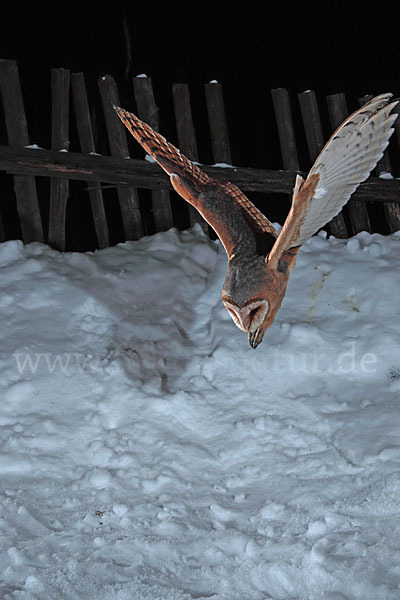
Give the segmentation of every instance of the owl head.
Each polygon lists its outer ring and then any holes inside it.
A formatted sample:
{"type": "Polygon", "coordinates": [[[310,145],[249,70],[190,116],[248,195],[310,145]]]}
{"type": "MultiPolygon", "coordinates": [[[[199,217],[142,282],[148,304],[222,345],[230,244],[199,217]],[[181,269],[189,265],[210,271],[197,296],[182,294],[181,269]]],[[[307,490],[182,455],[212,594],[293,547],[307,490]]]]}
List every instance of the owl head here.
{"type": "Polygon", "coordinates": [[[228,262],[228,270],[223,287],[222,298],[225,307],[237,327],[248,334],[249,343],[254,350],[262,341],[265,331],[271,326],[280,307],[285,294],[289,276],[294,266],[297,253],[297,249],[290,254],[284,254],[276,264],[269,264],[268,257],[260,256],[253,256],[245,257],[238,255],[228,262]]]}

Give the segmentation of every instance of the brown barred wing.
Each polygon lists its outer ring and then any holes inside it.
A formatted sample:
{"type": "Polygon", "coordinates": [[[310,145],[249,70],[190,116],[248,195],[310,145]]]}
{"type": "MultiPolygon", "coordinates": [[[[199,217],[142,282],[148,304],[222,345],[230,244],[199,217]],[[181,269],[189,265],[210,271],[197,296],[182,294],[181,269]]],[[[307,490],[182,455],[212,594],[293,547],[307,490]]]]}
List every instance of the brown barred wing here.
{"type": "Polygon", "coordinates": [[[196,180],[201,183],[207,183],[210,178],[196,165],[181,153],[176,147],[171,144],[161,135],[152,129],[149,125],[142,121],[135,115],[117,106],[114,106],[118,116],[133,136],[141,145],[148,154],[164,169],[168,175],[174,173],[186,176],[196,180]]]}
{"type": "Polygon", "coordinates": [[[150,156],[170,175],[171,183],[177,193],[197,209],[203,217],[217,233],[227,252],[228,257],[232,257],[239,249],[249,249],[260,253],[268,251],[272,244],[267,242],[266,238],[274,240],[277,235],[272,224],[234,184],[210,177],[162,136],[148,125],[139,119],[132,113],[118,107],[114,107],[121,120],[136,139],[150,156]]]}

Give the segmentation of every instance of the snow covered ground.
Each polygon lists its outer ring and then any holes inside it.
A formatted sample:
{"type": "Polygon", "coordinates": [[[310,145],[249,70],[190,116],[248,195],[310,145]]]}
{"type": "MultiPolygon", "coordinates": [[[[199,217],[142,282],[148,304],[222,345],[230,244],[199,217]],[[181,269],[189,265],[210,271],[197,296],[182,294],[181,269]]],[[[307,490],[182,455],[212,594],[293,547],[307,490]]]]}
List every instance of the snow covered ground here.
{"type": "Polygon", "coordinates": [[[185,233],[169,232],[93,253],[60,254],[43,245],[12,241],[0,245],[1,352],[0,357],[0,597],[5,600],[182,600],[209,598],[221,600],[305,599],[310,600],[391,600],[400,598],[400,233],[389,236],[362,234],[348,241],[313,237],[302,249],[281,310],[260,347],[255,352],[227,314],[219,298],[227,264],[223,248],[196,229],[185,233]]]}

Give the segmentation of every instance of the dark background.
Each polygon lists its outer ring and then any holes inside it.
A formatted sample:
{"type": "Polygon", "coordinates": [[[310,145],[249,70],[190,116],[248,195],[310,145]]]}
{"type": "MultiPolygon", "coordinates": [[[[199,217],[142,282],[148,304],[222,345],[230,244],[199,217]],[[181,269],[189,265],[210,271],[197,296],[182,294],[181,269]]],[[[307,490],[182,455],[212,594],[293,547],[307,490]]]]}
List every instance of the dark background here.
{"type": "MultiPolygon", "coordinates": [[[[2,9],[2,21],[0,37],[0,58],[12,58],[18,61],[31,142],[50,148],[51,116],[50,91],[50,67],[62,67],[85,73],[90,102],[100,106],[97,89],[97,77],[110,72],[117,81],[123,106],[135,110],[131,78],[143,72],[152,77],[156,101],[160,109],[160,130],[175,144],[176,139],[171,88],[176,81],[190,84],[192,106],[201,163],[213,163],[204,95],[204,84],[215,78],[223,84],[233,162],[238,165],[274,169],[282,168],[280,152],[270,92],[271,88],[284,87],[290,89],[302,170],[310,167],[307,155],[296,93],[312,88],[318,95],[325,137],[331,134],[326,112],[325,94],[346,91],[349,110],[356,110],[359,96],[392,91],[397,96],[400,90],[399,80],[400,50],[398,9],[389,9],[388,4],[369,1],[284,3],[280,2],[211,2],[161,3],[118,0],[106,3],[77,1],[47,2],[17,2],[2,9]]],[[[80,183],[72,182],[68,216],[70,226],[79,221],[87,231],[85,243],[81,243],[70,227],[68,248],[85,249],[95,246],[87,197],[80,183]]],[[[0,181],[3,199],[1,209],[8,237],[18,237],[11,187],[2,173],[0,181]]],[[[288,207],[287,201],[259,198],[258,202],[272,219],[282,219],[288,207]]],[[[110,196],[107,210],[116,227],[112,242],[123,240],[121,227],[111,208],[118,202],[110,196]]],[[[107,144],[100,110],[97,128],[98,152],[107,153],[107,144]]],[[[71,150],[80,151],[71,112],[71,150]]],[[[48,181],[38,182],[42,203],[46,195],[48,181]]],[[[4,125],[0,122],[0,143],[7,143],[4,125]]],[[[141,157],[144,153],[132,142],[132,156],[141,157]]],[[[152,233],[150,220],[146,232],[152,233]]],[[[187,224],[182,215],[182,228],[187,224]]]]}

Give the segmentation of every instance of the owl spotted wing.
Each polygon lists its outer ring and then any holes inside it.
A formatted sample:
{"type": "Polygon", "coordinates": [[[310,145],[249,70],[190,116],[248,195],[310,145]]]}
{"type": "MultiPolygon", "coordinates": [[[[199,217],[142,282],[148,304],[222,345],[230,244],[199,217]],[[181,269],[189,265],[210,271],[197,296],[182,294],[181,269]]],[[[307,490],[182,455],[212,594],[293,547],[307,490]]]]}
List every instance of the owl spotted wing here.
{"type": "Polygon", "coordinates": [[[348,117],[331,137],[320,153],[305,181],[297,175],[290,212],[269,256],[268,261],[276,262],[285,250],[301,245],[319,229],[337,215],[361,182],[365,181],[381,157],[393,132],[392,126],[398,115],[390,113],[397,102],[388,103],[393,94],[387,93],[378,96],[348,117]]]}
{"type": "Polygon", "coordinates": [[[216,232],[224,246],[229,258],[233,256],[243,244],[261,252],[267,244],[266,238],[276,238],[276,232],[272,224],[236,186],[229,182],[220,181],[209,176],[196,165],[187,158],[161,135],[131,113],[119,107],[114,106],[117,113],[123,123],[145,150],[170,176],[171,183],[177,193],[197,209],[203,217],[216,232]]]}

